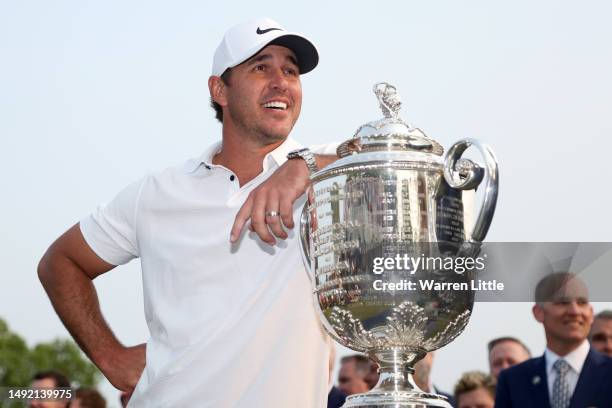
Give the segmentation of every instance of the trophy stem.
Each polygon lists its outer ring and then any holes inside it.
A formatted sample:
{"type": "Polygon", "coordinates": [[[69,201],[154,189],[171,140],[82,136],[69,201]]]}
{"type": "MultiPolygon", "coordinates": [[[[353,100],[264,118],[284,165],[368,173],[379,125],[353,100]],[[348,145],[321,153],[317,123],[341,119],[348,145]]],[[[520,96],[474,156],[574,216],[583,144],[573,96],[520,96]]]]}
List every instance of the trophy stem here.
{"type": "Polygon", "coordinates": [[[415,362],[423,358],[426,352],[422,351],[389,350],[375,353],[375,359],[379,364],[379,381],[372,391],[395,392],[422,392],[414,381],[412,376],[414,372],[413,366],[415,362]]]}
{"type": "Polygon", "coordinates": [[[416,350],[390,350],[375,352],[373,358],[380,363],[380,376],[377,385],[367,393],[351,395],[347,399],[342,408],[452,408],[445,398],[437,395],[424,392],[416,385],[413,378],[414,370],[412,366],[426,354],[425,350],[420,349],[416,350]]]}

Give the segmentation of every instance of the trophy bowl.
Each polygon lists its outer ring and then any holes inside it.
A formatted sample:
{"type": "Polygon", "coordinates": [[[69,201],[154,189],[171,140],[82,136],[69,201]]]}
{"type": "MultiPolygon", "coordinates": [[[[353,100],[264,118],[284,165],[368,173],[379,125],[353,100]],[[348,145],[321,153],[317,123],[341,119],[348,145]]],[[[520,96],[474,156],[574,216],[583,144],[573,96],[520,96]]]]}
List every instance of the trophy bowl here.
{"type": "Polygon", "coordinates": [[[301,217],[300,235],[303,257],[312,281],[315,301],[322,324],[333,339],[346,347],[366,354],[380,365],[379,383],[370,392],[348,396],[344,407],[395,407],[400,408],[451,407],[444,397],[421,391],[412,380],[413,365],[429,352],[448,344],[461,333],[467,324],[473,307],[474,295],[470,282],[475,276],[476,268],[462,268],[457,272],[458,259],[476,258],[493,216],[497,199],[498,172],[495,158],[489,147],[473,139],[460,140],[452,146],[443,158],[443,146],[399,118],[400,99],[394,86],[380,82],[373,87],[385,118],[360,126],[354,137],[338,146],[339,160],[311,176],[312,187],[301,217]],[[476,189],[487,175],[482,206],[471,233],[465,232],[463,191],[476,189]],[[464,151],[473,144],[485,158],[484,167],[461,157],[464,151]]]}

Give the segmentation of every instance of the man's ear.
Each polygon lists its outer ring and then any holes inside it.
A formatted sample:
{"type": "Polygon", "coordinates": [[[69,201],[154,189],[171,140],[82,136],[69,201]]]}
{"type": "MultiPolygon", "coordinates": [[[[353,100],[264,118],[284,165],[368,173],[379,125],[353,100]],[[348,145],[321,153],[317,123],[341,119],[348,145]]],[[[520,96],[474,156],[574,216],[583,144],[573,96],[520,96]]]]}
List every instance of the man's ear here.
{"type": "Polygon", "coordinates": [[[220,77],[216,76],[211,76],[208,80],[209,91],[212,99],[218,104],[223,107],[227,105],[226,89],[226,85],[220,77]]]}
{"type": "Polygon", "coordinates": [[[544,312],[542,306],[536,303],[532,308],[532,312],[536,320],[540,323],[542,323],[544,319],[544,312]]]}

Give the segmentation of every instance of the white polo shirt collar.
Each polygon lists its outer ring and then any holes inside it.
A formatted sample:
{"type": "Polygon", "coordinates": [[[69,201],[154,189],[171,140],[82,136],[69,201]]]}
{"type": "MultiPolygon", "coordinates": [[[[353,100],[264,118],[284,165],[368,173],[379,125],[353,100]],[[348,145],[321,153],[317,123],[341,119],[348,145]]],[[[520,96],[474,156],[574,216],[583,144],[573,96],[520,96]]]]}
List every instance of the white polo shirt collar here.
{"type": "MultiPolygon", "coordinates": [[[[268,171],[269,169],[281,166],[287,159],[286,158],[287,154],[292,151],[303,147],[300,143],[289,136],[284,142],[275,149],[267,154],[264,158],[262,163],[264,172],[268,171]]],[[[185,171],[188,173],[192,173],[201,167],[211,170],[216,167],[226,169],[224,166],[217,165],[213,164],[213,159],[215,155],[221,151],[222,145],[222,141],[218,141],[205,150],[199,157],[188,161],[185,166],[185,171]]]]}

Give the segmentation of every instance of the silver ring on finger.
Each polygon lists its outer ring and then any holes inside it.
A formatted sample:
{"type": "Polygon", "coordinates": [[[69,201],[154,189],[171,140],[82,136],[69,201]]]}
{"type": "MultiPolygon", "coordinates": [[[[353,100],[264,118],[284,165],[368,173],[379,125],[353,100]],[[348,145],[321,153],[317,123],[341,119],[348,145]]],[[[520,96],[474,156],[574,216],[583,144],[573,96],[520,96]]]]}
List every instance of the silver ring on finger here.
{"type": "Polygon", "coordinates": [[[281,214],[279,212],[275,211],[266,211],[265,214],[266,216],[273,217],[277,217],[281,214]]]}

